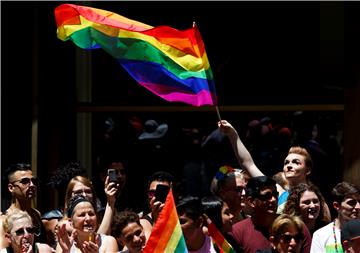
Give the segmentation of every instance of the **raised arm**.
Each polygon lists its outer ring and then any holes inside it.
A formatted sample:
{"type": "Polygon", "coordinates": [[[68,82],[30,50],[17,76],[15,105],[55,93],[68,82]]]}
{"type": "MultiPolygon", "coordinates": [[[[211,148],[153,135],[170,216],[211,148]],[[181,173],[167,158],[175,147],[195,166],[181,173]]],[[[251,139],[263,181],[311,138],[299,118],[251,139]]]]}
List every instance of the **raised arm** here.
{"type": "Polygon", "coordinates": [[[264,175],[255,164],[253,160],[251,155],[240,139],[239,135],[235,129],[230,123],[225,120],[222,120],[218,122],[218,124],[219,130],[223,133],[227,135],[230,141],[238,161],[241,168],[247,171],[251,177],[262,176],[264,175]]]}
{"type": "Polygon", "coordinates": [[[119,185],[114,182],[109,182],[109,178],[107,175],[105,183],[105,188],[104,190],[107,197],[107,201],[105,211],[100,225],[97,231],[97,233],[109,235],[111,234],[111,227],[113,216],[114,216],[116,211],[115,209],[115,205],[117,193],[119,189],[119,185]]]}

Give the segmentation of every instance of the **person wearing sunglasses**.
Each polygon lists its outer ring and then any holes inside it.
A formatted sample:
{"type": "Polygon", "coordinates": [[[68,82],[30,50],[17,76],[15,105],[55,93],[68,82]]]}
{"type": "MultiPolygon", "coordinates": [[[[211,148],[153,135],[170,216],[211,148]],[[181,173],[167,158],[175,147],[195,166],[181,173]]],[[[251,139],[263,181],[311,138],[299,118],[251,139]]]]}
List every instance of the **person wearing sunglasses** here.
{"type": "Polygon", "coordinates": [[[12,252],[15,253],[24,253],[22,252],[31,253],[35,252],[44,253],[48,253],[53,252],[52,248],[49,245],[40,243],[34,243],[35,235],[39,232],[37,228],[33,226],[32,219],[28,213],[15,208],[13,212],[7,215],[3,223],[3,227],[5,232],[5,237],[8,242],[9,246],[0,250],[0,253],[12,252]]]}
{"type": "Polygon", "coordinates": [[[304,238],[303,230],[305,225],[301,219],[297,216],[294,216],[286,214],[282,214],[275,219],[271,227],[270,234],[271,249],[258,250],[258,253],[301,253],[301,246],[303,242],[304,238]]]}
{"type": "MultiPolygon", "coordinates": [[[[284,160],[283,167],[283,171],[288,184],[285,188],[278,184],[276,186],[280,196],[278,199],[278,213],[282,213],[289,195],[289,189],[301,183],[311,183],[309,179],[313,166],[313,162],[311,156],[305,148],[297,146],[292,146],[289,150],[284,160]]],[[[251,177],[260,176],[264,176],[264,174],[256,165],[250,153],[241,140],[235,128],[226,120],[221,120],[218,123],[219,130],[228,136],[236,156],[241,167],[247,171],[251,177]]]]}
{"type": "Polygon", "coordinates": [[[246,185],[249,178],[248,174],[245,171],[228,166],[221,166],[218,171],[215,175],[211,183],[210,190],[214,195],[219,197],[228,204],[230,211],[234,216],[232,221],[235,223],[245,218],[251,214],[251,208],[247,204],[245,200],[246,198],[246,185]]]}
{"type": "MultiPolygon", "coordinates": [[[[38,228],[40,232],[39,236],[34,237],[36,242],[46,242],[46,235],[44,227],[41,221],[41,216],[40,212],[36,209],[32,207],[32,202],[36,197],[37,189],[39,185],[39,180],[35,177],[33,175],[30,164],[23,163],[11,164],[13,165],[8,166],[6,172],[8,176],[8,190],[12,197],[11,204],[9,208],[0,217],[0,223],[1,223],[3,222],[7,215],[9,215],[15,210],[22,210],[27,212],[31,216],[34,226],[38,228]]],[[[9,241],[5,239],[5,233],[2,226],[0,225],[0,247],[5,248],[9,246],[9,241]]]]}
{"type": "Polygon", "coordinates": [[[164,204],[156,199],[155,195],[156,189],[158,185],[164,185],[170,187],[172,187],[173,176],[169,173],[164,171],[157,171],[151,175],[148,181],[148,191],[147,189],[148,204],[150,212],[146,214],[140,214],[140,222],[144,229],[146,239],[149,238],[154,224],[158,215],[164,206],[164,204]]]}
{"type": "MultiPolygon", "coordinates": [[[[259,250],[267,249],[271,249],[271,244],[269,238],[269,231],[274,221],[278,216],[277,212],[278,191],[277,193],[276,183],[273,179],[265,176],[251,177],[247,184],[247,199],[248,203],[253,209],[252,216],[241,221],[233,225],[231,233],[230,233],[235,240],[243,250],[246,253],[255,253],[259,250]]],[[[303,228],[304,242],[301,247],[301,252],[308,253],[310,250],[311,236],[306,226],[303,228]]]]}

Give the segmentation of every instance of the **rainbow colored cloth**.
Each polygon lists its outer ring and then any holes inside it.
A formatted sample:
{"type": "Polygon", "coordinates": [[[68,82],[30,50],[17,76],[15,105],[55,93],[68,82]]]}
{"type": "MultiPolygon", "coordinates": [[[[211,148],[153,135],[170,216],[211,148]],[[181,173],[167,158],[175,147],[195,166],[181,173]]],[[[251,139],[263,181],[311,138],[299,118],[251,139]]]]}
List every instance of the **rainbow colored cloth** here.
{"type": "Polygon", "coordinates": [[[172,190],[170,190],[165,201],[165,205],[161,211],[153,228],[150,236],[142,253],[183,253],[188,252],[183,234],[181,228],[175,204],[173,197],[172,190]]]}
{"type": "Polygon", "coordinates": [[[212,240],[218,247],[220,251],[220,253],[237,253],[227,241],[221,233],[216,227],[214,223],[207,217],[208,229],[208,233],[212,240]]]}
{"type": "Polygon", "coordinates": [[[79,47],[85,49],[102,48],[116,59],[138,83],[157,95],[168,101],[177,102],[182,102],[196,106],[209,105],[216,105],[217,101],[213,77],[203,42],[200,33],[195,25],[191,28],[182,31],[166,26],[153,27],[127,18],[111,12],[99,9],[71,4],[63,4],[55,8],[55,15],[57,26],[57,37],[64,41],[71,39],[79,47]]]}

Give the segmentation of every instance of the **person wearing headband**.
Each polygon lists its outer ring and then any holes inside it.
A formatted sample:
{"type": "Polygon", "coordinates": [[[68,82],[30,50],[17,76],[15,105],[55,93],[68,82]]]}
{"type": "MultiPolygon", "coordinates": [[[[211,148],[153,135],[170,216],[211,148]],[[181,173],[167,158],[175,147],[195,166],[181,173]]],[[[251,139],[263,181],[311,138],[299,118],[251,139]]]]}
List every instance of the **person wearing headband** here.
{"type": "Polygon", "coordinates": [[[114,237],[107,235],[96,233],[98,225],[97,220],[95,207],[93,205],[88,199],[81,195],[74,195],[69,201],[67,209],[67,214],[71,228],[72,226],[72,232],[69,234],[65,223],[60,226],[57,233],[58,243],[56,250],[59,253],[74,253],[79,251],[84,252],[118,252],[118,246],[114,237]]]}

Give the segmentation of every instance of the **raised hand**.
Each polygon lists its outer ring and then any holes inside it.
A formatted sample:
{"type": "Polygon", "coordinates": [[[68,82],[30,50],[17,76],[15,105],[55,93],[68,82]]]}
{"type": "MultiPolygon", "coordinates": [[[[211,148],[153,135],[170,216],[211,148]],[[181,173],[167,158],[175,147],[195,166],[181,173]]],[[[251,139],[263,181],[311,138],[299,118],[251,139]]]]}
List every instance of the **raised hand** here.
{"type": "Polygon", "coordinates": [[[66,223],[62,223],[64,224],[59,225],[59,228],[56,234],[57,235],[58,243],[59,244],[61,248],[63,253],[69,253],[71,248],[74,241],[74,237],[76,232],[75,228],[69,237],[66,228],[66,223]]]}
{"type": "Polygon", "coordinates": [[[105,182],[105,186],[104,191],[107,197],[107,201],[112,207],[115,204],[117,193],[119,189],[119,183],[111,182],[109,182],[109,178],[107,175],[105,182]]]}
{"type": "Polygon", "coordinates": [[[152,215],[152,217],[155,223],[157,219],[159,215],[159,214],[164,206],[165,206],[165,204],[159,201],[156,201],[156,199],[154,196],[150,201],[150,207],[152,215]]]}
{"type": "Polygon", "coordinates": [[[237,132],[233,126],[227,121],[226,120],[222,120],[218,122],[218,127],[221,132],[229,136],[237,136],[237,132]]]}

